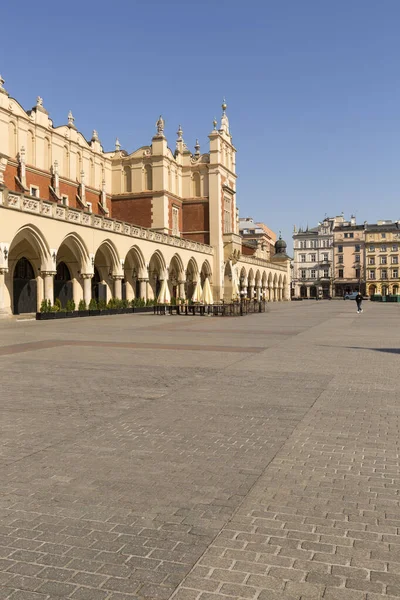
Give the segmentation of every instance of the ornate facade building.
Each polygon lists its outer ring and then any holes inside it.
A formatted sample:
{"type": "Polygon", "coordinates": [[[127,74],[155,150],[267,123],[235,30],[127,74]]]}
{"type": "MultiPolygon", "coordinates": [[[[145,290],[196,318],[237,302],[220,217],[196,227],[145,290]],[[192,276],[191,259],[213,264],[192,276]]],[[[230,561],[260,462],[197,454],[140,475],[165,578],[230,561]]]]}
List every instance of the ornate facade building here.
{"type": "Polygon", "coordinates": [[[365,232],[366,268],[366,291],[369,296],[380,295],[384,297],[390,295],[399,295],[400,291],[400,222],[393,222],[389,220],[381,220],[374,224],[366,224],[365,232]]]}
{"type": "Polygon", "coordinates": [[[4,89],[4,81],[0,76],[0,314],[35,312],[43,300],[85,300],[87,304],[92,297],[108,300],[112,297],[132,299],[136,297],[168,301],[172,297],[199,300],[206,282],[215,302],[232,300],[240,294],[275,301],[290,299],[290,262],[283,240],[278,241],[274,253],[269,245],[244,248],[236,201],[236,150],[233,145],[224,101],[220,125],[215,121],[209,137],[209,151],[201,154],[198,142],[193,153],[186,147],[181,126],[178,130],[175,151],[169,148],[164,132],[164,120],[159,117],[152,143],[128,154],[117,140],[113,152],[104,151],[96,131],[89,142],[78,130],[71,111],[65,125],[54,126],[40,96],[32,109],[27,111],[4,89]]]}

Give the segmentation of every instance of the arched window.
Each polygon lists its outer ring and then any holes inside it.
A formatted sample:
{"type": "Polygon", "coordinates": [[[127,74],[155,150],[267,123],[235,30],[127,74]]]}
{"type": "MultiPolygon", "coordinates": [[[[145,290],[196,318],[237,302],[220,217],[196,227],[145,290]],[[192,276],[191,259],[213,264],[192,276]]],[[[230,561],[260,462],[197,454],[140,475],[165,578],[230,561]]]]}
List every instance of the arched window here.
{"type": "Polygon", "coordinates": [[[125,166],[124,169],[124,191],[127,192],[132,192],[132,178],[131,167],[129,166],[125,166]]]}
{"type": "Polygon", "coordinates": [[[14,279],[19,279],[30,280],[35,278],[34,271],[32,266],[30,262],[25,257],[21,257],[17,263],[14,270],[14,279]]]}
{"type": "Polygon", "coordinates": [[[17,139],[17,132],[15,124],[11,121],[9,124],[9,154],[11,158],[15,158],[16,157],[17,139]]]}
{"type": "Polygon", "coordinates": [[[50,168],[51,164],[51,154],[50,141],[46,136],[44,139],[44,154],[43,152],[44,160],[44,169],[47,170],[50,168]]]}
{"type": "Polygon", "coordinates": [[[147,190],[151,190],[154,188],[153,187],[152,166],[148,164],[144,166],[144,189],[147,190]]]}
{"type": "Polygon", "coordinates": [[[63,175],[66,177],[70,176],[69,175],[69,154],[68,147],[66,146],[64,146],[63,153],[63,175]]]}
{"type": "Polygon", "coordinates": [[[27,134],[27,163],[31,165],[35,165],[35,154],[34,150],[35,146],[35,140],[33,132],[30,129],[27,134]]]}
{"type": "Polygon", "coordinates": [[[197,172],[193,174],[193,196],[196,197],[200,197],[201,195],[201,187],[200,174],[197,172]]]}
{"type": "Polygon", "coordinates": [[[89,179],[89,184],[91,187],[95,187],[95,179],[94,164],[93,159],[90,159],[89,179]]]}
{"type": "Polygon", "coordinates": [[[76,157],[76,178],[79,182],[81,178],[82,164],[82,157],[80,152],[77,152],[76,157]]]}

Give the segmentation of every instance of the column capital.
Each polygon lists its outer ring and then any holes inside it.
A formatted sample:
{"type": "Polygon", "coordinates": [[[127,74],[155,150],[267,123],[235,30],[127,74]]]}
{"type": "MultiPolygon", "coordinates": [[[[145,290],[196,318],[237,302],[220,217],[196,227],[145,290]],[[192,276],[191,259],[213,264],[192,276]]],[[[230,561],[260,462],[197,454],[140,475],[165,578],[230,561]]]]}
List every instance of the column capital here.
{"type": "Polygon", "coordinates": [[[124,275],[114,275],[114,273],[111,277],[114,281],[118,280],[122,280],[121,281],[124,279],[124,275]]]}
{"type": "Polygon", "coordinates": [[[7,274],[9,270],[8,271],[8,267],[1,267],[0,265],[0,275],[2,275],[7,274]]]}
{"type": "Polygon", "coordinates": [[[94,273],[81,273],[80,275],[82,279],[92,279],[94,275],[94,273]]]}
{"type": "Polygon", "coordinates": [[[41,270],[40,272],[42,276],[52,276],[54,277],[57,273],[56,271],[41,270]]]}
{"type": "Polygon", "coordinates": [[[143,278],[139,277],[138,276],[137,281],[142,282],[148,282],[149,280],[149,278],[143,278]]]}

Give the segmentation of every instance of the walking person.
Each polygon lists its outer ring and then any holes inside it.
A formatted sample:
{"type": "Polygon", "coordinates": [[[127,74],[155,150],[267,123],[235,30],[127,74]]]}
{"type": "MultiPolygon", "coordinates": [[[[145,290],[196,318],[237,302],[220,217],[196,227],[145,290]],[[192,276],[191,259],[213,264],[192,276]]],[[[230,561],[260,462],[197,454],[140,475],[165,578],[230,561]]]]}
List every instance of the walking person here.
{"type": "Polygon", "coordinates": [[[356,300],[357,308],[357,312],[358,314],[363,312],[362,305],[363,297],[361,293],[359,291],[355,299],[356,300]]]}

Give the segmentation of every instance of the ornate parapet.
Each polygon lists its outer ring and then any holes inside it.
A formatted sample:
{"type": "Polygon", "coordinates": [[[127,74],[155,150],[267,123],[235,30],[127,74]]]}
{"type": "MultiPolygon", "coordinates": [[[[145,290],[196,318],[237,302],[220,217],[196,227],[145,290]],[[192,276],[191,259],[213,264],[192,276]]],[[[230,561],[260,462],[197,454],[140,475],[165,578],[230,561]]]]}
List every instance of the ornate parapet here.
{"type": "Polygon", "coordinates": [[[67,222],[112,232],[119,234],[180,248],[211,255],[214,253],[213,247],[202,243],[162,233],[121,221],[109,218],[105,216],[90,213],[58,204],[54,202],[42,200],[22,193],[10,192],[5,189],[3,193],[2,202],[2,206],[6,208],[20,211],[67,222]]]}
{"type": "Polygon", "coordinates": [[[244,263],[264,268],[272,269],[285,272],[287,271],[286,265],[281,264],[264,260],[259,258],[255,258],[254,256],[249,256],[241,255],[237,262],[244,263]]]}

